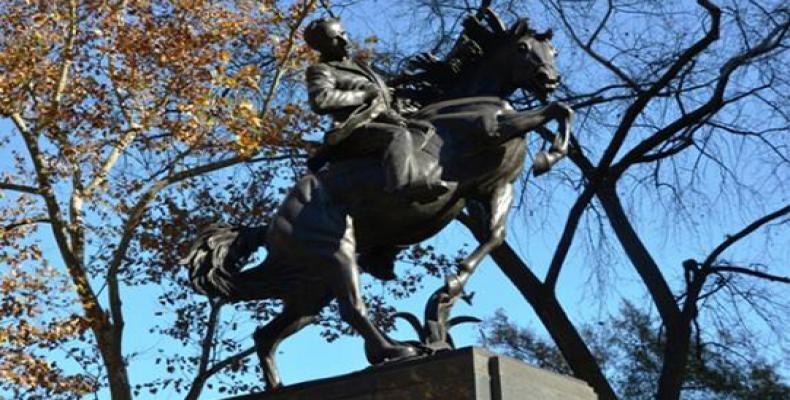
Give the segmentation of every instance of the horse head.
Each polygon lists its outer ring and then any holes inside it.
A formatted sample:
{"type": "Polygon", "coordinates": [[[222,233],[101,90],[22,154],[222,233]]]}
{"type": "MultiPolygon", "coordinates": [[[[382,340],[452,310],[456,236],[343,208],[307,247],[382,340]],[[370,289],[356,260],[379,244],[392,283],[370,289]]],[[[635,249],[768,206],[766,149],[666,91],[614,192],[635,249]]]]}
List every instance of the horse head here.
{"type": "Polygon", "coordinates": [[[521,19],[512,26],[508,33],[510,39],[507,49],[512,70],[511,85],[527,90],[541,99],[546,100],[551,93],[557,88],[561,78],[555,66],[555,59],[557,51],[551,42],[553,33],[550,29],[542,33],[538,33],[531,29],[526,19],[521,19]]]}
{"type": "Polygon", "coordinates": [[[516,88],[525,89],[544,101],[559,86],[560,76],[555,66],[556,49],[551,42],[553,34],[551,30],[540,33],[530,28],[527,18],[520,19],[508,29],[491,8],[482,8],[477,15],[467,17],[463,24],[464,29],[450,52],[442,60],[430,53],[422,53],[406,63],[409,68],[397,80],[399,95],[415,101],[423,106],[440,101],[468,97],[482,96],[509,97],[516,88]]]}

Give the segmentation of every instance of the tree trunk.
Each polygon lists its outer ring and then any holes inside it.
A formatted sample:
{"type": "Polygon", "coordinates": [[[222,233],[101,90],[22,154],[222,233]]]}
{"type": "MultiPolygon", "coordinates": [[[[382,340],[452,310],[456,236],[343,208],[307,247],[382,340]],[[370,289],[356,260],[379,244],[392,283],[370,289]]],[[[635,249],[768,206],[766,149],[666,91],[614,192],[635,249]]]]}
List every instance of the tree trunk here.
{"type": "Polygon", "coordinates": [[[598,190],[598,197],[613,229],[626,254],[647,288],[667,330],[667,339],[665,344],[662,369],[659,378],[657,390],[657,400],[679,400],[682,386],[684,381],[690,343],[690,320],[680,309],[662,273],[631,224],[616,193],[616,189],[612,186],[598,190]]]}
{"type": "MultiPolygon", "coordinates": [[[[490,253],[495,262],[530,304],[546,328],[576,377],[585,381],[593,388],[601,400],[616,400],[617,396],[606,378],[603,374],[596,360],[557,300],[552,289],[541,282],[508,244],[505,242],[490,253]]],[[[460,220],[473,234],[478,241],[486,240],[485,233],[481,228],[482,224],[461,218],[460,220]]]]}
{"type": "Polygon", "coordinates": [[[667,327],[667,337],[664,350],[664,356],[662,368],[658,383],[656,398],[659,400],[679,400],[685,376],[690,345],[690,327],[686,321],[667,327]]]}
{"type": "Polygon", "coordinates": [[[127,367],[122,354],[121,340],[120,336],[114,334],[114,326],[110,325],[105,328],[100,332],[96,332],[97,343],[101,354],[104,366],[106,368],[111,397],[112,400],[132,400],[131,389],[129,382],[127,367]]]}
{"type": "Polygon", "coordinates": [[[509,245],[506,241],[491,253],[494,260],[505,274],[530,304],[551,336],[576,377],[585,381],[594,389],[600,400],[616,400],[617,396],[606,378],[603,374],[597,362],[573,324],[567,316],[552,291],[547,289],[509,245]]]}
{"type": "Polygon", "coordinates": [[[205,382],[204,376],[200,375],[194,379],[191,386],[189,391],[184,399],[187,400],[197,400],[202,392],[203,386],[205,382]]]}
{"type": "Polygon", "coordinates": [[[667,327],[674,324],[680,316],[680,310],[668,285],[658,266],[643,243],[630,222],[623,208],[615,189],[613,185],[598,190],[597,196],[602,205],[611,226],[626,254],[647,288],[662,320],[667,327]]]}

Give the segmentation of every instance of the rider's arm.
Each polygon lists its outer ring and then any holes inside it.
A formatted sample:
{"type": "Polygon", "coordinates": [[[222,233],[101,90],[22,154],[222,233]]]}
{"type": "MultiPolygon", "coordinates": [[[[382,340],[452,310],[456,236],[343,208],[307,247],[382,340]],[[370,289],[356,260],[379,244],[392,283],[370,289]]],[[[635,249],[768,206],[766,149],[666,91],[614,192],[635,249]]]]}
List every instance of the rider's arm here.
{"type": "Polygon", "coordinates": [[[361,88],[352,90],[342,90],[337,88],[337,83],[334,71],[332,67],[325,64],[318,64],[309,67],[307,70],[307,82],[309,101],[314,111],[319,114],[325,114],[340,110],[345,108],[358,106],[367,103],[377,94],[374,90],[361,88]]]}

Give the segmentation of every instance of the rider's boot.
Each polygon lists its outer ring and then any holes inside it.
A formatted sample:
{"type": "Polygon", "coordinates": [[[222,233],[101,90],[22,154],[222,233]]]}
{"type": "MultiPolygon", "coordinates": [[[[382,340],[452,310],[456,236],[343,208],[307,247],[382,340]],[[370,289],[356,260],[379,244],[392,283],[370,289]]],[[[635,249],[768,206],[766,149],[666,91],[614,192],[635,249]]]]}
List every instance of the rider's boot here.
{"type": "Polygon", "coordinates": [[[410,182],[403,188],[399,191],[404,195],[410,199],[420,202],[428,202],[437,198],[446,193],[451,189],[451,185],[438,177],[438,169],[425,174],[420,174],[418,178],[410,182]]]}

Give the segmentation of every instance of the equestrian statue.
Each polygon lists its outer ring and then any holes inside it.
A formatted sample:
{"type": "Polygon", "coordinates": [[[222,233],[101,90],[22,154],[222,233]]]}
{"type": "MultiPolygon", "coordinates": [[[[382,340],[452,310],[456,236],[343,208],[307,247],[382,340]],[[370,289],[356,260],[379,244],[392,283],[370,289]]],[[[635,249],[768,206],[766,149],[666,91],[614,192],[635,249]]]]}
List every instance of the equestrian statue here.
{"type": "Polygon", "coordinates": [[[512,203],[514,181],[523,171],[526,153],[525,134],[552,121],[558,121],[558,132],[550,149],[535,156],[532,172],[540,174],[567,153],[573,110],[561,103],[547,101],[561,80],[554,66],[555,49],[551,43],[551,31],[537,33],[523,18],[507,29],[485,0],[482,8],[465,20],[463,32],[450,52],[441,59],[426,53],[411,61],[411,69],[388,83],[366,63],[350,56],[348,49],[349,40],[338,19],[324,18],[311,22],[303,34],[308,45],[320,52],[320,61],[306,70],[309,101],[315,112],[333,117],[322,146],[308,162],[311,171],[298,180],[266,227],[243,227],[212,225],[202,231],[183,262],[189,267],[190,280],[198,292],[223,301],[281,299],[283,311],[253,334],[267,389],[282,386],[274,358],[278,343],[311,323],[322,308],[336,299],[341,317],[364,338],[366,359],[374,365],[433,353],[453,347],[447,331],[451,306],[464,295],[463,287],[484,257],[504,241],[507,215],[512,203]],[[426,332],[422,342],[401,342],[391,339],[369,320],[360,290],[360,272],[367,272],[382,280],[396,279],[393,267],[396,256],[405,247],[430,238],[462,214],[485,228],[485,238],[431,297],[425,311],[426,332]],[[518,89],[524,89],[543,101],[543,107],[516,112],[506,99],[518,89]],[[261,264],[244,270],[245,261],[262,245],[268,252],[261,264]]]}

